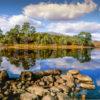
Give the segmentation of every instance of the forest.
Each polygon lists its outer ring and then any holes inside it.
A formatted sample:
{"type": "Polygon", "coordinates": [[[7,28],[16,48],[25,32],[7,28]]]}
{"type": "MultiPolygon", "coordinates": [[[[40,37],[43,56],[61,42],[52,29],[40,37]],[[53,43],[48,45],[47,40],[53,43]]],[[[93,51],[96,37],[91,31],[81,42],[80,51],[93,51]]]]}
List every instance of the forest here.
{"type": "Polygon", "coordinates": [[[35,27],[30,25],[28,22],[25,22],[22,26],[18,25],[14,25],[16,26],[8,31],[9,32],[3,33],[2,29],[0,29],[0,44],[6,44],[10,45],[19,44],[34,44],[38,46],[39,45],[49,45],[47,44],[56,45],[72,45],[87,46],[93,46],[91,33],[87,32],[81,32],[77,34],[79,35],[70,36],[66,35],[60,34],[49,32],[37,32],[35,27]]]}

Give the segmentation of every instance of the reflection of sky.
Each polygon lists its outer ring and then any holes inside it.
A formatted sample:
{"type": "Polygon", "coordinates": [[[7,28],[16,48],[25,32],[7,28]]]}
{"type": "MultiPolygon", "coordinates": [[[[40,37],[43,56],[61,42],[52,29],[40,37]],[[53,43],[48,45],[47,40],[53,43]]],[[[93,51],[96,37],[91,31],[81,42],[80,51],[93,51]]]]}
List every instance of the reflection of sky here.
{"type": "MultiPolygon", "coordinates": [[[[81,73],[88,75],[92,77],[95,83],[97,88],[96,88],[95,92],[96,94],[93,94],[94,93],[93,91],[88,92],[91,99],[91,97],[94,97],[98,98],[98,97],[100,94],[100,50],[93,50],[91,54],[91,61],[87,62],[81,63],[76,59],[72,57],[55,58],[45,59],[37,59],[34,66],[29,68],[29,70],[34,72],[35,71],[45,70],[52,69],[60,69],[64,71],[68,70],[69,69],[77,69],[81,71],[81,73]],[[91,92],[92,93],[93,95],[91,96],[91,92]]],[[[5,58],[7,57],[2,57],[2,60],[0,68],[1,69],[7,70],[10,77],[16,77],[20,75],[21,71],[24,71],[24,68],[22,66],[18,67],[17,67],[13,64],[10,63],[9,59],[5,58]]]]}

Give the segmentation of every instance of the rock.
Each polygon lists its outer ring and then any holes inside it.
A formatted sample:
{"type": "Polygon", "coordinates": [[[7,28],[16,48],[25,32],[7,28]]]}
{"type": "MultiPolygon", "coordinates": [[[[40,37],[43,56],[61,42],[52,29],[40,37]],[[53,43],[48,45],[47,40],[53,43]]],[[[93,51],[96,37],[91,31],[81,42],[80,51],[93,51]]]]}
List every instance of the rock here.
{"type": "MultiPolygon", "coordinates": [[[[21,75],[20,79],[15,79],[4,81],[4,85],[2,81],[1,80],[0,87],[0,99],[4,98],[5,95],[8,99],[9,98],[12,96],[17,97],[17,95],[19,99],[19,95],[21,100],[53,100],[71,100],[68,97],[68,95],[74,95],[80,91],[88,89],[95,89],[95,85],[94,87],[92,79],[88,76],[83,75],[79,74],[79,71],[75,70],[68,71],[68,73],[64,75],[60,74],[60,72],[58,76],[58,72],[50,70],[51,71],[44,71],[40,73],[39,74],[44,75],[46,76],[39,77],[32,80],[34,77],[34,73],[25,71],[26,72],[22,72],[21,75]]],[[[2,74],[4,73],[0,74],[1,79],[5,80],[8,77],[4,78],[6,75],[7,74],[2,74]],[[2,76],[3,75],[5,76],[2,76]]],[[[35,76],[38,75],[36,72],[35,75],[35,76]]]]}
{"type": "Polygon", "coordinates": [[[2,70],[1,72],[0,70],[0,80],[3,81],[7,80],[8,79],[8,75],[6,71],[2,70]]]}
{"type": "Polygon", "coordinates": [[[18,89],[21,89],[22,85],[20,82],[17,86],[18,89]]]}
{"type": "Polygon", "coordinates": [[[15,91],[16,89],[17,91],[17,83],[15,82],[11,82],[11,86],[10,84],[11,89],[15,91]]]}
{"type": "Polygon", "coordinates": [[[77,87],[75,88],[75,92],[80,92],[81,89],[77,87]]]}
{"type": "Polygon", "coordinates": [[[66,85],[67,83],[67,87],[71,88],[75,86],[74,77],[73,78],[72,74],[67,73],[67,80],[66,78],[67,82],[66,85]]]}
{"type": "Polygon", "coordinates": [[[51,96],[55,96],[56,94],[57,93],[51,92],[51,96]]]}
{"type": "Polygon", "coordinates": [[[67,95],[63,93],[58,93],[57,96],[58,99],[56,100],[67,100],[67,95]]]}
{"type": "Polygon", "coordinates": [[[43,88],[43,87],[38,86],[34,86],[34,85],[30,87],[26,90],[31,93],[35,93],[37,95],[42,96],[48,92],[48,90],[43,88]]]}
{"type": "Polygon", "coordinates": [[[27,81],[28,79],[28,81],[32,80],[33,76],[33,73],[28,71],[25,71],[21,73],[21,80],[23,81],[27,81]]]}
{"type": "Polygon", "coordinates": [[[54,78],[50,75],[51,76],[47,76],[47,80],[50,82],[54,82],[54,78]]]}
{"type": "Polygon", "coordinates": [[[56,80],[56,82],[61,84],[65,82],[64,81],[61,77],[60,79],[56,80]]]}
{"type": "Polygon", "coordinates": [[[53,85],[53,83],[51,83],[50,82],[49,87],[52,87],[53,85]]]}
{"type": "Polygon", "coordinates": [[[77,75],[73,77],[77,78],[80,82],[92,82],[92,79],[88,76],[80,74],[77,75]]]}
{"type": "Polygon", "coordinates": [[[2,100],[4,97],[4,95],[0,93],[0,100],[2,100]]]}
{"type": "Polygon", "coordinates": [[[56,75],[60,75],[61,74],[61,70],[46,70],[48,71],[43,71],[35,73],[33,74],[36,75],[43,76],[56,75]]]}
{"type": "Polygon", "coordinates": [[[39,85],[44,86],[45,84],[45,82],[41,82],[43,81],[39,82],[39,85]]]}
{"type": "Polygon", "coordinates": [[[67,73],[67,82],[70,82],[68,81],[73,82],[74,82],[74,77],[71,75],[73,74],[67,73]]]}
{"type": "Polygon", "coordinates": [[[5,95],[9,95],[9,91],[5,91],[4,93],[5,95]]]}
{"type": "Polygon", "coordinates": [[[89,90],[95,89],[95,85],[88,84],[82,83],[80,83],[80,87],[84,89],[91,89],[89,90]]]}
{"type": "Polygon", "coordinates": [[[59,86],[60,84],[61,83],[55,82],[54,82],[53,86],[59,86]]]}
{"type": "Polygon", "coordinates": [[[62,79],[67,81],[68,76],[69,78],[68,74],[66,75],[61,75],[61,77],[62,79]]]}
{"type": "Polygon", "coordinates": [[[73,75],[76,75],[80,73],[78,70],[70,70],[66,73],[69,73],[73,75]]]}
{"type": "Polygon", "coordinates": [[[61,85],[60,84],[57,88],[60,90],[63,90],[64,93],[68,93],[69,91],[69,87],[61,85]]]}
{"type": "Polygon", "coordinates": [[[43,97],[42,100],[55,100],[55,98],[54,97],[50,95],[47,95],[43,97]]]}
{"type": "Polygon", "coordinates": [[[38,96],[32,93],[33,94],[29,93],[26,92],[26,93],[21,94],[20,96],[20,100],[38,100],[38,96]]]}
{"type": "Polygon", "coordinates": [[[60,92],[60,90],[58,89],[59,88],[54,86],[50,88],[50,91],[56,92],[60,92]]]}

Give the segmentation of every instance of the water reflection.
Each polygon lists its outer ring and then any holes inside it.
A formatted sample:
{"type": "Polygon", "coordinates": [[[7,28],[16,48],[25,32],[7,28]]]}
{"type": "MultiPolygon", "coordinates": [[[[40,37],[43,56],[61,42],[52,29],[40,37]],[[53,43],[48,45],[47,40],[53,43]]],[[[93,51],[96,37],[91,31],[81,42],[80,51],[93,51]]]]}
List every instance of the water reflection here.
{"type": "Polygon", "coordinates": [[[63,49],[53,50],[23,50],[7,49],[3,49],[5,50],[1,50],[0,53],[0,64],[2,61],[2,57],[5,57],[9,59],[10,63],[15,65],[18,66],[22,66],[26,69],[28,69],[33,66],[35,65],[36,59],[40,59],[55,58],[63,57],[67,56],[76,58],[79,62],[86,62],[91,60],[91,49],[78,50],[78,49],[73,50],[69,49],[65,49],[61,50],[63,49]]]}

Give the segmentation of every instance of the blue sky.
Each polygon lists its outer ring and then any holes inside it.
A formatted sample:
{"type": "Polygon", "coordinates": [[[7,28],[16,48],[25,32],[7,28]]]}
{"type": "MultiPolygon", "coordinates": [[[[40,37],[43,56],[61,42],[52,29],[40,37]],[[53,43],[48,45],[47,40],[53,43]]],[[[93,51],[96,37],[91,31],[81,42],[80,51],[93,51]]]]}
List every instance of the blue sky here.
{"type": "Polygon", "coordinates": [[[82,31],[86,31],[91,32],[92,35],[94,40],[100,40],[100,0],[4,0],[0,1],[0,28],[5,32],[12,28],[17,24],[23,25],[22,24],[25,22],[29,22],[36,27],[37,31],[42,32],[48,31],[49,32],[55,32],[61,34],[61,33],[67,35],[73,35],[77,34],[82,31]]]}

